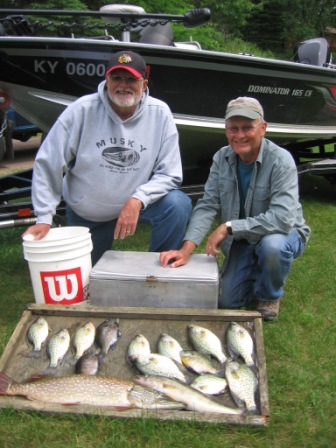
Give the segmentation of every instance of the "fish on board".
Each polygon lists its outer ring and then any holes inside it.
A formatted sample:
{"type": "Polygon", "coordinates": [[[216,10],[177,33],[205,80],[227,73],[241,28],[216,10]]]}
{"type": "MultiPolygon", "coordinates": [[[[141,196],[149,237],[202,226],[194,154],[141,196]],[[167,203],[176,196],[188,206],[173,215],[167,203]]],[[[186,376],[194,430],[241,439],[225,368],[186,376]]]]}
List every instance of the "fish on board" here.
{"type": "Polygon", "coordinates": [[[102,360],[108,353],[109,349],[113,349],[115,346],[119,337],[122,335],[121,331],[119,327],[119,319],[115,320],[106,320],[100,324],[97,328],[96,333],[96,341],[97,345],[101,348],[100,357],[102,360]]]}
{"type": "Polygon", "coordinates": [[[99,355],[95,353],[87,353],[83,355],[77,360],[75,367],[75,373],[79,374],[88,375],[96,375],[99,369],[100,362],[99,355]]]}
{"type": "Polygon", "coordinates": [[[212,363],[210,359],[205,355],[194,350],[182,350],[180,353],[182,364],[190,370],[200,375],[208,373],[216,375],[220,373],[220,369],[216,368],[212,363]]]}
{"type": "Polygon", "coordinates": [[[90,321],[89,321],[78,328],[75,333],[73,337],[73,345],[75,349],[75,356],[78,360],[94,343],[96,330],[94,324],[90,321]]]}
{"type": "Polygon", "coordinates": [[[128,397],[132,405],[138,408],[145,409],[154,409],[158,410],[162,409],[171,410],[180,410],[185,409],[185,405],[183,403],[168,399],[164,395],[152,390],[148,389],[136,384],[135,384],[129,392],[128,397]]]}
{"type": "Polygon", "coordinates": [[[46,341],[49,333],[49,327],[47,321],[42,317],[38,317],[30,326],[28,330],[27,336],[28,340],[33,346],[33,352],[40,353],[43,345],[46,341]]]}
{"type": "Polygon", "coordinates": [[[143,334],[137,334],[131,341],[128,347],[126,355],[126,359],[129,364],[132,365],[138,362],[141,364],[148,362],[151,351],[149,342],[143,334]]]}
{"type": "Polygon", "coordinates": [[[212,374],[204,374],[196,377],[190,385],[193,388],[205,394],[210,395],[219,395],[224,393],[227,389],[228,384],[226,379],[212,374]]]}
{"type": "Polygon", "coordinates": [[[185,382],[189,379],[181,371],[176,363],[170,358],[160,354],[152,353],[148,356],[148,360],[144,362],[140,362],[138,358],[135,364],[138,370],[142,373],[146,375],[155,375],[178,379],[183,382],[185,382]]]}
{"type": "Polygon", "coordinates": [[[227,340],[227,347],[228,351],[233,358],[240,356],[245,362],[249,367],[254,366],[254,358],[253,360],[254,352],[254,343],[252,337],[247,329],[243,327],[243,326],[236,322],[232,322],[228,328],[226,336],[227,340]]]}
{"type": "Polygon", "coordinates": [[[23,383],[16,382],[4,373],[0,373],[0,395],[13,396],[23,396],[30,400],[67,405],[91,405],[99,407],[111,407],[117,410],[126,410],[131,408],[152,409],[183,409],[184,405],[166,398],[154,391],[145,389],[142,386],[136,385],[131,381],[118,378],[102,376],[80,375],[72,375],[60,377],[42,377],[23,383]]]}
{"type": "Polygon", "coordinates": [[[188,332],[190,340],[194,348],[199,352],[206,355],[209,355],[215,358],[222,364],[226,363],[227,358],[223,351],[222,343],[218,337],[213,332],[206,328],[199,326],[190,324],[192,325],[188,325],[188,332]]]}
{"type": "Polygon", "coordinates": [[[50,361],[49,368],[56,368],[59,362],[63,359],[67,352],[70,346],[70,335],[67,329],[62,329],[57,333],[50,338],[48,345],[48,350],[50,361]]]}
{"type": "Polygon", "coordinates": [[[184,404],[187,410],[192,411],[208,413],[216,413],[225,414],[242,415],[243,413],[242,409],[228,407],[218,402],[195,389],[174,379],[165,377],[150,375],[144,376],[137,376],[132,380],[136,383],[148,388],[151,388],[173,400],[178,401],[184,404]]]}
{"type": "Polygon", "coordinates": [[[168,357],[181,364],[182,362],[181,358],[180,353],[183,349],[178,341],[169,335],[164,333],[162,333],[159,338],[157,346],[159,354],[161,354],[168,357]]]}
{"type": "Polygon", "coordinates": [[[257,412],[257,407],[255,398],[255,394],[258,386],[258,380],[256,375],[251,368],[244,363],[240,363],[234,360],[228,360],[225,370],[225,374],[231,394],[238,407],[242,408],[246,407],[247,411],[253,413],[257,412]]]}

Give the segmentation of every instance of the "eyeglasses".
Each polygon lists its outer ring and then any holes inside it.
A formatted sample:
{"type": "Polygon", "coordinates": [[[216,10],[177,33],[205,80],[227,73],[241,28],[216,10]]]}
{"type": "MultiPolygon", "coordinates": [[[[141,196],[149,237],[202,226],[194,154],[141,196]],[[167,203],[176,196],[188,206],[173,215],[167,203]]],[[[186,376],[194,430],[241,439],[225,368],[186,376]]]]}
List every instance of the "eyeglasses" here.
{"type": "Polygon", "coordinates": [[[257,127],[263,124],[262,122],[256,125],[244,126],[240,128],[236,127],[230,127],[226,128],[226,132],[229,134],[234,135],[238,134],[240,131],[244,134],[247,135],[251,135],[257,127]]]}
{"type": "Polygon", "coordinates": [[[134,85],[144,78],[137,78],[130,76],[125,76],[125,77],[117,75],[109,75],[110,79],[115,83],[120,83],[125,80],[126,84],[134,85]]]}

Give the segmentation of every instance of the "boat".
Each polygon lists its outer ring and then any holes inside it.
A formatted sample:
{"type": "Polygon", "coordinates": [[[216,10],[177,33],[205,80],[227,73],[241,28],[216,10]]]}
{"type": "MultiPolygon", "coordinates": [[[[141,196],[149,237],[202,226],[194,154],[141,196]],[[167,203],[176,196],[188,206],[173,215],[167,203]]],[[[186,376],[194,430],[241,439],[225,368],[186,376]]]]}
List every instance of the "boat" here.
{"type": "MultiPolygon", "coordinates": [[[[290,150],[299,165],[301,155],[331,160],[334,156],[324,152],[325,144],[336,143],[336,72],[327,41],[321,37],[299,43],[293,61],[287,61],[258,57],[248,54],[236,54],[202,49],[196,41],[174,42],[171,24],[180,23],[189,28],[201,26],[210,20],[210,9],[200,8],[179,15],[146,13],[142,7],[116,4],[104,6],[98,11],[18,9],[0,9],[0,103],[3,109],[10,106],[46,134],[66,106],[82,95],[96,91],[97,86],[104,77],[106,64],[113,52],[125,49],[139,52],[145,59],[150,69],[149,86],[150,94],[165,101],[171,108],[179,133],[185,185],[202,184],[206,180],[213,155],[218,149],[226,144],[224,114],[228,101],[239,96],[254,96],[263,105],[268,126],[267,137],[290,150]],[[94,27],[101,32],[100,36],[83,36],[90,26],[83,19],[96,21],[94,27]],[[63,37],[44,36],[46,27],[51,27],[63,37]],[[317,145],[321,149],[317,154],[312,154],[310,148],[317,145]]],[[[325,173],[329,175],[328,165],[325,173]]]]}

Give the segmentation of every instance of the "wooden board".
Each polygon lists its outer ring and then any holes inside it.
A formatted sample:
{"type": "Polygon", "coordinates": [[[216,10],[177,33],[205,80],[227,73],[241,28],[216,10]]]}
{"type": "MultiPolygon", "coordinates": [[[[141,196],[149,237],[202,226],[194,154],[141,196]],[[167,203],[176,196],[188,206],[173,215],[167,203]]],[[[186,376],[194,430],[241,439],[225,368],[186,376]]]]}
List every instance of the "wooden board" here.
{"type": "MultiPolygon", "coordinates": [[[[256,312],[225,310],[216,310],[144,308],[97,307],[90,305],[82,305],[66,306],[30,304],[24,312],[0,360],[0,370],[18,382],[24,382],[33,376],[42,374],[58,376],[73,374],[75,363],[74,350],[69,350],[62,363],[55,369],[49,369],[49,360],[45,346],[39,359],[30,356],[32,347],[27,340],[27,334],[29,327],[39,315],[44,316],[50,327],[49,337],[64,328],[68,329],[72,338],[78,327],[91,320],[96,327],[106,319],[119,319],[120,328],[122,335],[119,339],[114,350],[110,350],[100,367],[99,374],[132,380],[139,372],[128,364],[125,356],[130,343],[137,334],[141,333],[149,340],[152,352],[157,352],[157,342],[161,333],[167,333],[178,341],[184,349],[192,349],[187,334],[187,326],[191,323],[208,328],[222,340],[225,348],[225,333],[231,321],[237,321],[249,331],[254,341],[259,386],[256,397],[258,412],[252,420],[244,416],[198,413],[187,411],[156,410],[152,411],[134,409],[121,412],[115,410],[92,406],[65,406],[32,401],[18,397],[0,397],[0,407],[11,407],[24,410],[35,410],[49,412],[63,412],[104,415],[125,418],[145,416],[165,420],[196,420],[204,422],[262,425],[268,424],[269,411],[265,355],[264,350],[261,315],[256,312]]],[[[227,406],[237,407],[228,392],[215,398],[227,406]]]]}

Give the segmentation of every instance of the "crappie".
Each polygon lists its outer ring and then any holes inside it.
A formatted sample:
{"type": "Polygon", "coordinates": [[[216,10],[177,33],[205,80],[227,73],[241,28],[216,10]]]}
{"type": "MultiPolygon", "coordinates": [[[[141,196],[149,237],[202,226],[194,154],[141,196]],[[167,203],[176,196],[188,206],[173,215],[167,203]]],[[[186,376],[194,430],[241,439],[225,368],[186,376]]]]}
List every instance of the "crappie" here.
{"type": "Polygon", "coordinates": [[[253,340],[249,332],[241,325],[232,321],[227,331],[227,347],[229,352],[232,357],[236,357],[240,356],[245,362],[249,367],[254,365],[253,355],[254,351],[254,345],[253,340]]]}
{"type": "Polygon", "coordinates": [[[117,321],[111,320],[106,320],[100,324],[97,328],[96,333],[96,341],[97,345],[101,348],[100,357],[101,359],[106,356],[110,348],[113,349],[115,346],[119,337],[121,337],[121,332],[119,328],[119,319],[115,320],[117,321]]]}
{"type": "Polygon", "coordinates": [[[176,363],[170,358],[166,356],[152,353],[148,357],[147,361],[141,363],[138,358],[135,364],[138,370],[142,373],[146,375],[155,375],[178,379],[183,382],[186,382],[187,380],[186,376],[180,371],[176,363]]]}
{"type": "Polygon", "coordinates": [[[169,335],[165,333],[161,334],[158,342],[158,351],[159,353],[172,359],[179,363],[183,363],[180,356],[180,352],[183,350],[179,342],[169,335]]]}
{"type": "Polygon", "coordinates": [[[206,374],[204,373],[218,374],[219,370],[213,366],[210,360],[203,354],[193,350],[182,350],[180,355],[183,365],[194,372],[198,374],[206,374]]]}
{"type": "Polygon", "coordinates": [[[96,330],[94,325],[92,322],[88,322],[78,328],[74,335],[73,339],[73,343],[75,350],[75,356],[78,360],[85,352],[87,350],[93,345],[95,338],[95,334],[96,330]]]}
{"type": "Polygon", "coordinates": [[[212,374],[205,374],[197,377],[190,385],[190,386],[199,391],[205,394],[210,395],[216,395],[223,394],[228,385],[226,379],[217,376],[212,374]]]}
{"type": "Polygon", "coordinates": [[[50,358],[50,362],[49,367],[53,368],[57,367],[59,361],[64,357],[68,350],[70,345],[70,337],[69,333],[67,329],[62,329],[56,334],[51,337],[48,346],[48,351],[50,358]]]}
{"type": "Polygon", "coordinates": [[[139,334],[130,342],[126,356],[127,360],[130,364],[134,364],[137,361],[142,364],[148,362],[148,358],[151,352],[149,341],[141,334],[139,334]]]}
{"type": "Polygon", "coordinates": [[[94,375],[98,372],[99,368],[99,357],[97,354],[93,353],[87,353],[80,357],[76,363],[75,368],[75,373],[79,374],[88,375],[94,375]]]}
{"type": "Polygon", "coordinates": [[[246,409],[250,412],[256,412],[257,408],[255,398],[255,393],[257,389],[258,383],[257,377],[250,367],[249,367],[244,363],[240,364],[236,361],[232,360],[229,360],[226,365],[225,373],[232,396],[239,407],[246,406],[246,409]]]}
{"type": "Polygon", "coordinates": [[[227,358],[223,352],[222,345],[220,340],[214,333],[207,329],[199,326],[193,325],[188,325],[189,336],[192,344],[197,351],[203,354],[212,356],[218,360],[222,364],[226,362],[227,358]]]}
{"type": "Polygon", "coordinates": [[[185,404],[187,410],[199,412],[229,414],[242,415],[242,410],[228,407],[221,404],[193,388],[173,379],[157,376],[138,376],[134,378],[134,382],[145,387],[151,388],[163,394],[171,399],[185,404]]]}
{"type": "Polygon", "coordinates": [[[49,330],[48,324],[46,320],[42,317],[38,317],[30,326],[27,335],[28,340],[33,344],[33,352],[40,352],[42,347],[42,345],[46,340],[48,336],[49,330]]]}

